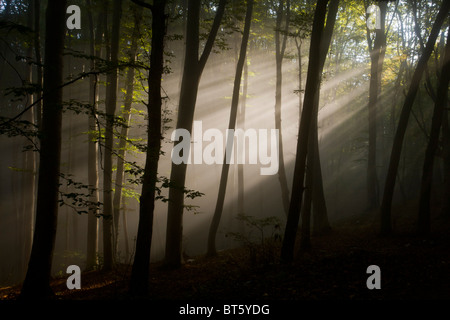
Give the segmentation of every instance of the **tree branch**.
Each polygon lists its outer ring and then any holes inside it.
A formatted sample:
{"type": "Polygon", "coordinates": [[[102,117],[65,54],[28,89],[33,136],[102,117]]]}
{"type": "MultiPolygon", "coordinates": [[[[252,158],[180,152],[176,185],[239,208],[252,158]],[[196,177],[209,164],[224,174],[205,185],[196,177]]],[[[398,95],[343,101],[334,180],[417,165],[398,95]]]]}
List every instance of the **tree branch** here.
{"type": "Polygon", "coordinates": [[[151,10],[153,10],[153,5],[150,4],[145,2],[146,1],[136,0],[130,0],[134,3],[140,6],[147,8],[151,10]]]}
{"type": "Polygon", "coordinates": [[[198,66],[199,70],[200,75],[205,65],[213,46],[217,33],[221,23],[222,18],[224,14],[226,4],[227,0],[220,0],[219,4],[214,20],[213,24],[202,54],[200,58],[198,66]]]}

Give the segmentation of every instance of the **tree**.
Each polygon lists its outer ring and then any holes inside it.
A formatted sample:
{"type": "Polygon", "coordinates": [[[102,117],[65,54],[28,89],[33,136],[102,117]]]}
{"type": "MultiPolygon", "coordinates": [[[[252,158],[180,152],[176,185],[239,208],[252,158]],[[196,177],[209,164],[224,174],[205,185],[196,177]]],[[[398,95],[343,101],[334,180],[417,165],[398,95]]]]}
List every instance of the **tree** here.
{"type": "MultiPolygon", "coordinates": [[[[311,205],[314,205],[314,228],[317,233],[323,233],[330,229],[329,225],[325,200],[323,191],[321,167],[320,161],[318,139],[318,117],[320,90],[320,81],[319,86],[315,95],[313,110],[312,122],[310,130],[311,130],[308,140],[307,166],[306,169],[304,206],[302,213],[302,221],[301,246],[302,251],[311,249],[310,236],[310,225],[311,205]]],[[[320,59],[319,66],[319,74],[322,75],[327,54],[330,45],[339,4],[339,0],[335,0],[330,3],[323,34],[321,41],[319,55],[320,59]]]]}
{"type": "Polygon", "coordinates": [[[281,252],[281,260],[285,262],[291,262],[293,259],[293,255],[296,235],[298,226],[303,193],[304,188],[303,186],[305,174],[305,168],[309,137],[311,125],[313,121],[314,105],[315,96],[319,90],[320,80],[320,55],[316,52],[320,52],[327,9],[328,0],[319,0],[316,6],[311,37],[310,54],[304,101],[299,130],[297,144],[293,181],[290,203],[281,252]]]}
{"type": "Polygon", "coordinates": [[[428,143],[426,150],[422,174],[419,207],[419,212],[417,230],[419,234],[429,234],[431,230],[430,205],[430,200],[432,185],[432,177],[434,165],[434,160],[439,141],[439,137],[445,109],[448,102],[448,88],[450,76],[450,28],[447,35],[447,42],[444,53],[442,70],[437,93],[432,119],[432,123],[428,143]]]}
{"type": "Polygon", "coordinates": [[[379,107],[378,102],[381,89],[381,80],[382,70],[386,47],[385,21],[387,6],[387,2],[382,1],[377,5],[380,9],[380,28],[375,29],[375,40],[371,39],[370,31],[367,27],[367,36],[371,62],[371,68],[369,88],[369,101],[368,106],[369,114],[368,119],[369,135],[368,154],[367,177],[367,189],[368,209],[375,209],[378,205],[378,182],[376,166],[377,130],[377,110],[379,107]]]}
{"type": "MultiPolygon", "coordinates": [[[[225,9],[226,0],[220,0],[219,4],[217,8],[213,23],[202,53],[199,59],[199,25],[200,1],[188,1],[188,7],[186,31],[186,43],[183,74],[180,93],[178,115],[176,129],[184,129],[190,132],[192,131],[193,119],[196,102],[199,83],[202,73],[211,51],[223,16],[225,9]]],[[[183,162],[179,164],[172,163],[170,179],[168,211],[166,238],[165,266],[177,268],[181,265],[182,245],[182,233],[186,171],[188,164],[183,162]]],[[[175,141],[174,146],[181,142],[175,141]]]]}
{"type": "Polygon", "coordinates": [[[140,1],[133,1],[151,9],[152,13],[152,33],[150,63],[150,69],[148,79],[149,94],[148,101],[147,151],[142,186],[142,192],[140,198],[139,217],[139,221],[135,255],[132,270],[130,282],[130,293],[134,295],[140,295],[148,293],[150,259],[150,255],[153,225],[153,217],[154,213],[156,184],[158,180],[157,172],[162,139],[161,126],[162,107],[161,94],[161,80],[163,72],[164,54],[164,40],[166,28],[166,16],[165,14],[166,0],[155,0],[151,6],[140,1]]]}
{"type": "MultiPolygon", "coordinates": [[[[239,57],[236,69],[233,90],[229,123],[228,129],[234,131],[236,127],[236,122],[238,110],[240,90],[242,74],[246,58],[247,47],[250,30],[253,7],[253,0],[247,0],[247,6],[245,20],[244,30],[241,45],[239,57]]],[[[216,255],[216,248],[215,241],[223,209],[227,183],[229,168],[229,161],[226,160],[230,156],[225,152],[219,187],[218,197],[212,221],[209,230],[207,255],[211,256],[216,255]]],[[[233,143],[233,137],[227,136],[227,149],[230,150],[233,143]]],[[[241,156],[239,153],[237,157],[241,156]]]]}
{"type": "Polygon", "coordinates": [[[44,77],[43,112],[42,127],[40,135],[40,142],[39,175],[37,197],[36,218],[32,249],[26,276],[21,292],[21,299],[41,299],[53,296],[50,281],[51,269],[56,231],[58,208],[59,173],[60,165],[62,112],[63,54],[65,29],[65,19],[66,1],[49,0],[46,13],[46,23],[44,77]]]}
{"type": "Polygon", "coordinates": [[[431,31],[425,48],[418,62],[412,78],[411,83],[402,108],[391,152],[388,170],[386,178],[382,202],[380,210],[380,217],[381,221],[380,230],[381,234],[386,235],[392,233],[391,218],[391,208],[395,184],[403,142],[412,106],[419,87],[422,76],[432,52],[440,29],[447,15],[450,8],[450,2],[444,0],[437,15],[431,31]]]}
{"type": "Polygon", "coordinates": [[[286,8],[284,8],[284,1],[279,1],[276,12],[277,16],[276,18],[275,39],[276,54],[275,57],[276,65],[275,110],[275,129],[277,129],[279,133],[279,165],[278,176],[281,188],[282,202],[284,210],[287,216],[289,205],[289,192],[285,168],[284,159],[281,118],[282,94],[282,68],[288,34],[290,19],[290,0],[286,0],[286,8]],[[282,31],[281,28],[282,20],[285,15],[285,25],[282,31]]]}
{"type": "MultiPolygon", "coordinates": [[[[115,190],[113,199],[114,221],[114,252],[117,252],[119,229],[119,223],[122,192],[124,176],[124,170],[127,142],[131,113],[131,108],[133,100],[135,70],[134,66],[130,66],[127,71],[125,85],[126,91],[124,99],[124,106],[122,112],[124,118],[122,127],[121,129],[118,150],[117,164],[115,184],[115,190]]],[[[128,55],[129,64],[135,63],[137,56],[139,33],[139,29],[142,18],[142,11],[134,7],[133,11],[134,15],[134,25],[131,37],[131,43],[128,55]]]]}
{"type": "MultiPolygon", "coordinates": [[[[96,116],[99,97],[98,75],[92,73],[89,78],[90,83],[89,92],[91,109],[88,120],[89,137],[88,148],[88,183],[90,187],[90,195],[89,200],[92,204],[89,206],[88,219],[87,242],[86,261],[86,269],[91,270],[97,265],[98,241],[98,221],[99,207],[95,204],[99,202],[98,180],[98,147],[97,134],[98,128],[96,116]]],[[[96,70],[97,64],[95,57],[100,57],[101,53],[102,28],[103,12],[99,12],[97,19],[97,27],[94,31],[94,23],[91,9],[88,14],[90,33],[90,40],[89,47],[91,58],[91,62],[90,66],[92,71],[96,70]]],[[[87,0],[88,7],[91,7],[91,1],[87,0]]]]}
{"type": "MultiPolygon", "coordinates": [[[[107,271],[112,269],[114,261],[113,242],[113,223],[114,219],[113,215],[112,190],[112,164],[113,142],[113,133],[114,119],[117,101],[118,73],[117,68],[113,68],[107,75],[106,102],[105,100],[106,110],[105,145],[104,152],[103,196],[104,207],[103,220],[103,246],[104,260],[103,269],[107,271]]],[[[109,62],[113,67],[118,65],[120,21],[122,8],[122,0],[115,0],[113,8],[113,17],[110,44],[109,62]]]]}

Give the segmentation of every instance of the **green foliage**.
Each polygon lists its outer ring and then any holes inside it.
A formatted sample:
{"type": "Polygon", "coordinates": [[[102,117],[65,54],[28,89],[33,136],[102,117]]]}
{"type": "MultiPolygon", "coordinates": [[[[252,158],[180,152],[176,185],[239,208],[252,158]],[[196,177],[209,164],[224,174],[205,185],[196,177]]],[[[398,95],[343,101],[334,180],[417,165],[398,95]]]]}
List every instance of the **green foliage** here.
{"type": "Polygon", "coordinates": [[[103,205],[101,202],[93,202],[88,199],[96,189],[90,186],[74,180],[70,174],[66,174],[60,173],[60,178],[65,181],[66,191],[63,191],[61,187],[64,184],[60,183],[59,193],[60,197],[58,201],[60,207],[65,205],[71,208],[78,214],[88,214],[88,208],[93,206],[99,208],[103,205]]]}

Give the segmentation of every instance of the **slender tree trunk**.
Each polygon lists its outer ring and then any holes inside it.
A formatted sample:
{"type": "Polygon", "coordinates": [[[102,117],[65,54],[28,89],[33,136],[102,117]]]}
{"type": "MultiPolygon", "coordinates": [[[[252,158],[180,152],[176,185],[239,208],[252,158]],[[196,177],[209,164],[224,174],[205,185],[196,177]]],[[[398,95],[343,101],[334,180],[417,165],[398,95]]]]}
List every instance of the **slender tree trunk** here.
{"type": "MultiPolygon", "coordinates": [[[[103,194],[104,207],[103,224],[103,244],[104,262],[103,269],[106,271],[113,269],[114,260],[113,239],[113,226],[114,222],[112,196],[112,167],[113,135],[114,120],[117,101],[118,73],[118,69],[114,69],[107,74],[107,90],[105,103],[106,107],[105,147],[104,154],[103,194]]],[[[119,45],[119,39],[120,23],[122,7],[122,0],[114,0],[111,40],[111,49],[109,61],[113,65],[117,65],[118,61],[119,45]]]]}
{"type": "Polygon", "coordinates": [[[391,208],[396,178],[404,137],[408,122],[409,117],[414,100],[419,87],[422,76],[432,52],[440,29],[448,13],[450,6],[450,1],[444,1],[437,16],[429,36],[427,44],[419,60],[413,75],[409,89],[403,105],[393,144],[385,185],[380,214],[381,221],[380,232],[385,235],[392,233],[391,218],[391,208]]]}
{"type": "MultiPolygon", "coordinates": [[[[239,102],[240,86],[244,65],[246,61],[246,54],[250,30],[253,6],[253,0],[247,0],[247,6],[244,29],[241,45],[238,63],[236,69],[231,106],[230,116],[228,128],[230,131],[234,132],[235,128],[239,102]]],[[[208,240],[208,249],[207,254],[210,256],[216,255],[216,246],[215,241],[223,209],[229,168],[229,161],[226,159],[230,156],[225,152],[219,188],[218,198],[216,204],[216,206],[212,221],[210,226],[208,240]]],[[[233,144],[233,136],[227,136],[227,150],[230,150],[233,144]]]]}
{"type": "Polygon", "coordinates": [[[37,72],[36,70],[37,78],[37,83],[39,90],[36,94],[36,101],[38,101],[35,107],[35,113],[36,123],[39,129],[42,127],[42,101],[41,99],[42,95],[41,91],[43,87],[43,73],[41,51],[40,28],[40,0],[33,0],[34,12],[34,44],[35,58],[37,66],[36,65],[37,72]]]}
{"type": "Polygon", "coordinates": [[[286,45],[290,20],[290,0],[287,0],[286,7],[286,12],[284,9],[284,1],[280,1],[277,12],[275,36],[276,54],[276,81],[275,104],[275,129],[277,129],[279,133],[279,165],[278,176],[280,184],[283,207],[286,215],[288,214],[289,206],[289,191],[284,163],[284,159],[281,118],[282,92],[282,66],[286,45]],[[286,14],[284,30],[281,30],[282,18],[286,14]],[[283,33],[282,37],[279,36],[283,33]]]}
{"type": "Polygon", "coordinates": [[[126,200],[125,196],[122,196],[122,202],[121,200],[123,213],[122,215],[123,223],[123,234],[124,238],[125,254],[125,261],[128,261],[129,257],[130,257],[129,244],[128,228],[127,217],[127,211],[126,200]]]}
{"type": "MultiPolygon", "coordinates": [[[[193,119],[199,84],[202,72],[210,53],[218,31],[225,9],[226,0],[220,0],[213,24],[202,54],[199,60],[199,21],[200,1],[188,1],[188,12],[186,34],[186,47],[178,113],[177,125],[176,129],[185,129],[190,132],[192,131],[193,119]]],[[[165,264],[168,267],[178,268],[181,264],[182,252],[182,234],[184,203],[184,193],[187,164],[183,162],[177,165],[172,163],[170,180],[168,212],[166,237],[165,264]]],[[[174,142],[174,147],[180,142],[174,142]]]]}
{"type": "MultiPolygon", "coordinates": [[[[32,224],[34,216],[35,204],[35,169],[36,164],[35,157],[35,152],[31,150],[23,153],[23,167],[25,171],[22,173],[23,181],[22,194],[23,198],[22,205],[23,203],[22,218],[23,218],[21,226],[24,229],[21,237],[22,245],[20,272],[20,276],[23,277],[26,269],[26,263],[29,259],[29,255],[31,251],[32,241],[32,224]]],[[[33,70],[31,62],[33,58],[33,48],[31,45],[27,51],[27,56],[28,62],[26,70],[26,81],[33,84],[33,70]]],[[[28,5],[28,26],[33,29],[34,9],[33,2],[28,5]]],[[[34,110],[33,108],[24,115],[24,119],[34,124],[35,123],[34,114],[34,110]]],[[[33,96],[31,93],[28,97],[28,104],[33,104],[33,96]]],[[[24,143],[29,143],[26,139],[24,143]]]]}
{"type": "Polygon", "coordinates": [[[66,1],[49,0],[46,15],[46,27],[44,85],[43,120],[41,133],[39,179],[38,186],[35,233],[27,273],[21,292],[21,298],[28,299],[40,299],[52,297],[53,293],[50,285],[51,269],[57,224],[59,176],[61,147],[62,99],[63,69],[63,50],[64,46],[66,1]]]}
{"type": "Polygon", "coordinates": [[[445,108],[442,122],[443,152],[443,159],[444,165],[443,163],[444,178],[442,200],[441,214],[439,215],[443,218],[450,218],[450,132],[448,116],[448,110],[445,108]]]}
{"type": "MultiPolygon", "coordinates": [[[[380,14],[380,29],[375,30],[375,36],[376,36],[373,47],[369,41],[369,46],[371,62],[371,73],[369,89],[369,101],[368,105],[369,115],[368,117],[369,129],[368,160],[367,173],[367,191],[368,209],[370,210],[378,207],[379,202],[378,187],[378,181],[376,169],[377,130],[377,117],[378,101],[381,88],[381,76],[386,47],[385,20],[387,6],[386,2],[379,2],[380,14]]],[[[370,32],[367,28],[368,35],[368,39],[370,39],[370,32]]]]}
{"type": "MultiPolygon", "coordinates": [[[[87,236],[86,270],[93,270],[98,263],[98,221],[99,209],[97,203],[99,202],[98,179],[98,149],[97,132],[99,129],[97,123],[97,108],[99,97],[98,75],[90,75],[90,84],[89,93],[91,109],[88,121],[89,136],[88,147],[88,183],[90,187],[88,219],[87,236]]],[[[96,33],[94,30],[94,23],[91,11],[89,9],[88,14],[90,33],[90,54],[94,57],[101,57],[101,49],[100,45],[102,37],[102,29],[101,25],[103,20],[103,13],[98,13],[96,33]]],[[[96,69],[96,61],[92,58],[90,67],[92,71],[96,69]]],[[[91,7],[91,1],[87,0],[88,7],[91,7]]]]}
{"type": "MultiPolygon", "coordinates": [[[[113,199],[114,217],[114,252],[117,253],[119,230],[119,225],[120,211],[124,174],[124,167],[126,152],[128,134],[128,130],[131,114],[130,112],[133,100],[135,71],[134,67],[129,67],[127,72],[126,83],[126,92],[124,100],[124,107],[122,112],[124,119],[124,125],[121,129],[121,137],[119,141],[116,175],[115,185],[116,185],[113,199]]],[[[139,28],[142,18],[142,10],[137,9],[135,13],[134,22],[134,26],[129,53],[129,59],[130,63],[135,63],[137,52],[137,44],[139,37],[139,28]]]]}
{"type": "Polygon", "coordinates": [[[293,257],[296,235],[298,227],[304,187],[303,185],[305,174],[305,168],[310,130],[313,118],[315,96],[318,92],[320,84],[320,55],[316,54],[320,52],[328,0],[319,0],[317,3],[314,18],[311,40],[310,51],[310,55],[304,102],[299,129],[293,180],[292,192],[285,232],[282,245],[281,256],[281,260],[285,262],[291,262],[293,257]]]}
{"type": "Polygon", "coordinates": [[[151,47],[150,68],[148,81],[149,91],[148,114],[148,138],[147,153],[140,202],[139,221],[135,257],[132,269],[130,284],[130,293],[134,295],[148,294],[149,282],[149,273],[154,211],[155,203],[155,196],[156,184],[158,179],[157,175],[162,136],[161,131],[162,102],[161,99],[161,80],[163,72],[164,54],[164,40],[166,28],[165,0],[155,0],[151,8],[152,12],[152,40],[151,47]]]}
{"type": "Polygon", "coordinates": [[[435,154],[438,147],[440,131],[442,122],[442,118],[444,114],[444,110],[448,103],[448,88],[450,76],[450,29],[449,28],[444,56],[444,62],[441,73],[433,114],[430,135],[425,155],[421,183],[418,222],[417,229],[418,233],[426,235],[430,233],[431,229],[431,205],[430,201],[435,154]]]}
{"type": "MultiPolygon", "coordinates": [[[[329,226],[325,199],[323,189],[322,176],[319,152],[318,137],[318,115],[320,96],[320,82],[314,99],[314,103],[311,130],[308,140],[307,166],[305,182],[306,186],[304,205],[302,213],[302,219],[301,250],[308,250],[311,248],[310,235],[311,207],[314,206],[314,227],[316,232],[325,232],[329,230],[329,226]]],[[[319,55],[320,59],[319,66],[319,75],[322,75],[328,50],[330,45],[339,4],[339,0],[333,0],[329,5],[326,23],[321,41],[319,55]]]]}
{"type": "MultiPolygon", "coordinates": [[[[238,112],[237,123],[237,127],[245,131],[245,121],[246,101],[248,89],[248,60],[247,58],[244,64],[243,74],[243,92],[240,107],[238,112]]],[[[238,164],[238,215],[242,215],[245,214],[244,197],[244,164],[238,164]]],[[[243,150],[239,150],[238,152],[243,152],[243,150]]],[[[240,145],[241,149],[244,145],[240,145]]],[[[241,225],[244,226],[244,224],[241,225]]]]}

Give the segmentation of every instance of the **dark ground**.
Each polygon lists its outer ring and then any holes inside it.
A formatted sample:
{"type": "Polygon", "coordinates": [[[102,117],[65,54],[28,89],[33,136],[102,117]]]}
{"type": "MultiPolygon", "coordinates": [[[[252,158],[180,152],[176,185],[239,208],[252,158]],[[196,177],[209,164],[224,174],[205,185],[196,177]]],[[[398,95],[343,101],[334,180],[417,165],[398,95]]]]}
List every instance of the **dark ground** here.
{"type": "MultiPolygon", "coordinates": [[[[312,238],[313,250],[309,253],[298,254],[293,264],[285,265],[260,261],[251,266],[247,248],[239,248],[220,252],[214,258],[196,257],[188,260],[182,268],[177,270],[167,270],[156,264],[151,266],[150,295],[144,299],[160,301],[183,301],[187,302],[210,301],[226,302],[231,301],[269,301],[288,300],[292,301],[333,300],[345,301],[352,300],[450,300],[450,230],[448,221],[434,220],[432,235],[426,238],[415,236],[413,219],[397,219],[394,234],[389,237],[380,237],[377,232],[377,222],[372,218],[356,218],[335,223],[330,234],[312,238]],[[366,281],[369,276],[366,272],[368,265],[378,265],[381,270],[381,290],[369,290],[366,285],[366,281]]],[[[66,278],[54,279],[52,285],[59,300],[110,300],[131,301],[126,293],[130,266],[121,265],[114,272],[106,273],[99,271],[82,273],[80,290],[68,290],[65,283],[66,278]]],[[[20,291],[20,286],[0,288],[0,300],[16,300],[20,291]]],[[[277,257],[278,253],[266,252],[269,258],[277,257]]]]}

